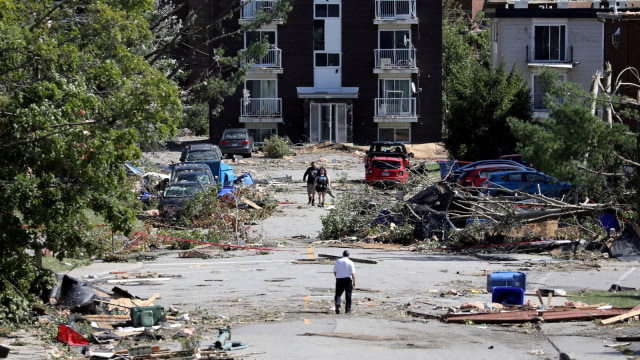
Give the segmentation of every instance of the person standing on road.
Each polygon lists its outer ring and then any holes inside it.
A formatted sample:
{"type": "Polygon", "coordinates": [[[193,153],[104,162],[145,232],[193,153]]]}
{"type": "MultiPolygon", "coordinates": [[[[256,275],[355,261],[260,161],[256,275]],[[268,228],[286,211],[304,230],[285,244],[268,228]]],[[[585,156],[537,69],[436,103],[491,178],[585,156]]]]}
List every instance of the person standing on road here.
{"type": "Polygon", "coordinates": [[[318,195],[319,207],[323,207],[325,199],[326,193],[330,186],[330,179],[328,176],[325,168],[321,167],[318,171],[318,175],[315,180],[314,187],[318,195]]]}
{"type": "Polygon", "coordinates": [[[315,162],[311,162],[310,166],[305,172],[303,176],[303,181],[307,180],[306,181],[307,185],[306,184],[308,196],[308,204],[315,206],[315,180],[317,176],[318,170],[315,162]]]}
{"type": "Polygon", "coordinates": [[[335,302],[335,310],[336,314],[340,314],[341,296],[344,291],[345,294],[345,313],[351,313],[351,303],[352,291],[356,284],[355,267],[353,263],[349,258],[350,254],[350,250],[344,250],[343,257],[337,260],[334,264],[334,275],[336,279],[335,302]]]}

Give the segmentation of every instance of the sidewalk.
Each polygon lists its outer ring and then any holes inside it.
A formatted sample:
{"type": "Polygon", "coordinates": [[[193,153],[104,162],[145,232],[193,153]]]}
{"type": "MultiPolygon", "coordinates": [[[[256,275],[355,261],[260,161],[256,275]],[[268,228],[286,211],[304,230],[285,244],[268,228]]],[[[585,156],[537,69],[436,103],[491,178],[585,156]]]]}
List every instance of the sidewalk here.
{"type": "Polygon", "coordinates": [[[95,262],[90,265],[73,269],[67,273],[70,276],[77,278],[86,278],[92,275],[101,275],[108,274],[114,272],[126,272],[140,269],[144,266],[142,262],[131,263],[115,262],[95,262]]]}

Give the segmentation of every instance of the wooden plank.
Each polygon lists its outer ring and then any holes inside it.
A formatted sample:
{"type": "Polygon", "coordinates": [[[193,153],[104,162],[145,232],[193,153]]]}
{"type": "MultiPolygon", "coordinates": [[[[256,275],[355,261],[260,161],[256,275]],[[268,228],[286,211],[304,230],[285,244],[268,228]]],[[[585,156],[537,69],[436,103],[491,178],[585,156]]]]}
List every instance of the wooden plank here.
{"type": "Polygon", "coordinates": [[[624,313],[623,314],[602,320],[602,324],[606,325],[609,324],[616,322],[621,321],[634,316],[640,315],[640,309],[638,310],[634,310],[624,313]]]}
{"type": "Polygon", "coordinates": [[[551,301],[553,296],[553,292],[549,292],[548,294],[547,301],[547,308],[550,308],[551,306],[551,301]]]}
{"type": "MultiPolygon", "coordinates": [[[[377,264],[377,261],[364,259],[352,258],[350,257],[349,259],[354,262],[372,264],[377,264]]],[[[341,258],[341,256],[330,255],[326,254],[320,254],[317,256],[327,258],[334,260],[341,258]]]]}
{"type": "Polygon", "coordinates": [[[540,317],[546,322],[575,321],[590,321],[596,319],[602,319],[610,317],[614,315],[622,314],[629,311],[629,309],[611,309],[605,310],[583,309],[573,309],[575,310],[561,311],[555,311],[541,312],[540,317]]]}
{"type": "Polygon", "coordinates": [[[249,200],[244,197],[241,197],[240,200],[245,203],[252,207],[253,208],[257,210],[262,209],[260,206],[249,200]]]}
{"type": "Polygon", "coordinates": [[[152,305],[152,303],[161,295],[158,293],[156,293],[151,296],[151,297],[144,301],[143,300],[143,305],[140,306],[147,306],[152,305]]]}
{"type": "Polygon", "coordinates": [[[544,302],[543,302],[541,294],[539,290],[536,290],[536,294],[541,306],[544,306],[544,302]]]}

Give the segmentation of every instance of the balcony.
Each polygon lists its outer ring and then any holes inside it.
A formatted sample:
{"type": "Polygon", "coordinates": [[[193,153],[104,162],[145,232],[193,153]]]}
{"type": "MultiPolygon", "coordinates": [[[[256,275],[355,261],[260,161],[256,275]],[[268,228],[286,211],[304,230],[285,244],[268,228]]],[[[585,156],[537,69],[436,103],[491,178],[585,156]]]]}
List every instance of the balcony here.
{"type": "Polygon", "coordinates": [[[537,50],[526,45],[526,58],[529,67],[542,67],[540,66],[563,68],[572,68],[580,62],[573,62],[573,46],[568,46],[567,49],[547,49],[536,51],[537,50]]]}
{"type": "MultiPolygon", "coordinates": [[[[278,0],[242,0],[242,7],[240,11],[240,21],[248,21],[255,20],[260,13],[271,13],[275,12],[278,0]]],[[[276,18],[273,20],[277,23],[282,23],[282,18],[276,18]]]]}
{"type": "Polygon", "coordinates": [[[374,49],[375,63],[374,73],[395,72],[400,72],[417,73],[418,71],[416,59],[416,53],[418,51],[414,48],[409,49],[374,49]]]}
{"type": "Polygon", "coordinates": [[[259,58],[256,56],[250,56],[245,54],[244,58],[244,64],[252,63],[251,69],[248,71],[256,72],[282,73],[282,67],[281,62],[282,54],[282,50],[277,48],[272,48],[268,50],[267,54],[259,58]]]}
{"type": "Polygon", "coordinates": [[[416,6],[417,0],[375,0],[375,15],[374,24],[390,23],[388,22],[398,23],[417,24],[418,20],[416,6]]]}
{"type": "Polygon", "coordinates": [[[375,98],[374,121],[377,122],[417,122],[416,98],[375,98]]]}
{"type": "Polygon", "coordinates": [[[250,98],[244,99],[240,99],[240,122],[282,122],[282,98],[250,98]]]}

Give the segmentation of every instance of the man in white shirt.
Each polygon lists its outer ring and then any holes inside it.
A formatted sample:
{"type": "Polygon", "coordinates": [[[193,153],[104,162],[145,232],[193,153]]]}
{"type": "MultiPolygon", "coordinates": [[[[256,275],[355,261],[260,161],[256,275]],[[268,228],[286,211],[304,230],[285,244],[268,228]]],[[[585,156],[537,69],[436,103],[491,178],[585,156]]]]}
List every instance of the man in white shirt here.
{"type": "Polygon", "coordinates": [[[353,287],[354,289],[356,285],[355,268],[353,262],[349,259],[350,251],[348,250],[344,250],[343,257],[337,260],[334,264],[334,275],[336,279],[335,306],[336,315],[340,313],[341,296],[344,291],[345,293],[345,309],[346,313],[351,313],[351,298],[353,287]]]}

